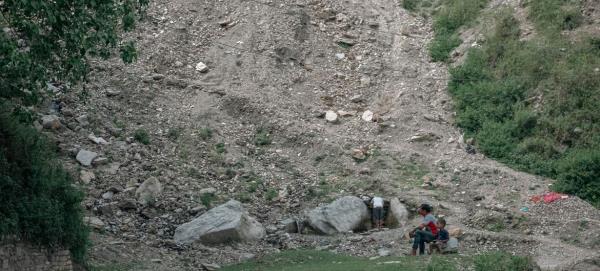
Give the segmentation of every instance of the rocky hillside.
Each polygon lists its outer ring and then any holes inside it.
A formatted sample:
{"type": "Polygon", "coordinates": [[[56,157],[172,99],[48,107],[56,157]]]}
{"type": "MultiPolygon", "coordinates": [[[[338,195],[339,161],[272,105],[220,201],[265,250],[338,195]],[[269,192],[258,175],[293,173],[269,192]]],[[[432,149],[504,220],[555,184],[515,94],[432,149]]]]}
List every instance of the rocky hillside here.
{"type": "Polygon", "coordinates": [[[595,270],[592,263],[600,258],[600,211],[575,196],[548,204],[533,204],[529,198],[547,191],[553,180],[518,172],[479,154],[454,124],[453,103],[446,89],[449,76],[446,64],[431,62],[427,48],[432,37],[431,20],[405,10],[397,1],[350,0],[284,1],[237,0],[219,1],[154,0],[135,32],[127,37],[139,44],[138,62],[126,66],[115,60],[96,60],[82,95],[58,92],[47,113],[59,116],[57,120],[45,117],[44,129],[57,140],[67,168],[77,175],[87,196],[85,203],[90,224],[95,228],[90,257],[95,264],[126,263],[135,270],[197,270],[204,263],[225,265],[291,248],[318,247],[352,255],[375,256],[383,248],[398,256],[409,251],[409,243],[402,237],[408,227],[376,232],[327,236],[285,233],[278,225],[287,218],[306,218],[306,211],[343,196],[381,195],[388,199],[396,197],[411,209],[424,201],[433,204],[438,215],[444,215],[452,227],[462,228],[461,253],[470,254],[487,250],[503,250],[533,257],[541,268],[571,270],[576,264],[583,270],[595,270]],[[257,242],[208,245],[198,243],[182,244],[173,240],[177,227],[234,198],[266,229],[266,236],[257,242]]]}

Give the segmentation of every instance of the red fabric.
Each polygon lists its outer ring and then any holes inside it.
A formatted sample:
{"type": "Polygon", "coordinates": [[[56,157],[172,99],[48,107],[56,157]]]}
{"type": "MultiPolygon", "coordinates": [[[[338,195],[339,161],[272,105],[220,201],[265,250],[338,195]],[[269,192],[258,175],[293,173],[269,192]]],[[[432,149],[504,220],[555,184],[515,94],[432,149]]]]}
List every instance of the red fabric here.
{"type": "Polygon", "coordinates": [[[432,234],[435,236],[437,235],[438,231],[436,224],[434,222],[430,222],[429,221],[428,226],[430,229],[432,234]]]}
{"type": "Polygon", "coordinates": [[[543,200],[544,203],[551,203],[558,200],[565,198],[568,198],[568,196],[566,195],[554,192],[549,192],[542,195],[536,195],[532,196],[530,200],[535,203],[537,203],[543,200]]]}

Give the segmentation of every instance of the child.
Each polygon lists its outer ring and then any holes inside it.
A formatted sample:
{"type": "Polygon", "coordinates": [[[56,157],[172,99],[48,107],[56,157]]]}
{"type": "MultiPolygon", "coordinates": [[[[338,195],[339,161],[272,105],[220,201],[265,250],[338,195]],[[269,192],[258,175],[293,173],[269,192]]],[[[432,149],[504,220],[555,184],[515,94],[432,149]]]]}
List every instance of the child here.
{"type": "Polygon", "coordinates": [[[449,232],[445,229],[446,223],[445,219],[443,218],[439,218],[436,223],[436,225],[438,229],[438,233],[434,241],[430,244],[429,249],[429,254],[432,254],[432,251],[435,250],[439,253],[441,254],[443,249],[445,248],[449,239],[449,232]]]}

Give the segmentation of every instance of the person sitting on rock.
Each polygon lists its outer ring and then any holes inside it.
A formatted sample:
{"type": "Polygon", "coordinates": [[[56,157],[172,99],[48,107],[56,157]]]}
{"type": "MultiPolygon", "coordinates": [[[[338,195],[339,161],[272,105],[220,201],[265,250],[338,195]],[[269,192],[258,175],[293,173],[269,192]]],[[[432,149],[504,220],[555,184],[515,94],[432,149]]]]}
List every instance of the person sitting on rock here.
{"type": "Polygon", "coordinates": [[[446,223],[446,222],[444,218],[439,218],[437,221],[436,225],[438,229],[438,233],[437,236],[430,245],[429,248],[429,254],[432,254],[433,251],[436,251],[441,254],[444,249],[445,249],[450,238],[449,237],[449,232],[445,229],[446,223]]]}
{"type": "Polygon", "coordinates": [[[384,202],[383,198],[376,196],[371,199],[372,209],[373,222],[376,228],[380,230],[383,226],[383,212],[384,202]]]}
{"type": "Polygon", "coordinates": [[[414,238],[411,255],[416,257],[416,252],[418,247],[420,255],[425,255],[425,243],[428,243],[434,240],[438,233],[438,230],[436,224],[437,221],[431,212],[432,212],[433,208],[428,204],[422,204],[417,211],[423,218],[422,223],[418,227],[411,231],[409,235],[414,238]]]}

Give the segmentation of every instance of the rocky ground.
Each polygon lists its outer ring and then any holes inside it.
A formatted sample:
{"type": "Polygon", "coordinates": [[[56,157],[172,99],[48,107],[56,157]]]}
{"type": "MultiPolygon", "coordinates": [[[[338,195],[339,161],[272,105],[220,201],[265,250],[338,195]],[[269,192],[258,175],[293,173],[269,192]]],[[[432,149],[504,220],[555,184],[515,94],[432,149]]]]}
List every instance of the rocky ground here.
{"type": "Polygon", "coordinates": [[[532,204],[529,197],[547,191],[553,180],[518,172],[479,154],[453,123],[452,100],[446,91],[447,65],[429,61],[427,45],[433,34],[430,20],[405,11],[397,1],[349,0],[274,1],[262,0],[197,1],[179,0],[155,0],[133,34],[126,37],[139,45],[137,63],[123,66],[117,59],[95,60],[83,95],[56,90],[56,99],[44,114],[58,115],[58,120],[46,117],[45,130],[56,139],[67,167],[77,175],[86,194],[85,205],[94,234],[90,257],[95,263],[134,262],[139,270],[197,270],[202,263],[229,264],[294,247],[313,247],[370,257],[389,253],[399,255],[408,251],[408,241],[402,238],[406,228],[332,236],[288,234],[276,227],[284,219],[305,217],[305,211],[345,195],[379,195],[399,198],[411,209],[424,201],[435,205],[437,214],[445,216],[452,227],[462,228],[461,254],[500,249],[533,257],[544,269],[592,270],[600,255],[600,211],[574,196],[549,204],[532,204]],[[256,243],[206,246],[198,243],[182,245],[172,241],[176,227],[231,199],[237,199],[267,230],[267,236],[256,243]]]}

